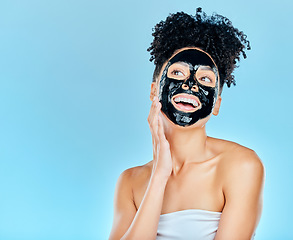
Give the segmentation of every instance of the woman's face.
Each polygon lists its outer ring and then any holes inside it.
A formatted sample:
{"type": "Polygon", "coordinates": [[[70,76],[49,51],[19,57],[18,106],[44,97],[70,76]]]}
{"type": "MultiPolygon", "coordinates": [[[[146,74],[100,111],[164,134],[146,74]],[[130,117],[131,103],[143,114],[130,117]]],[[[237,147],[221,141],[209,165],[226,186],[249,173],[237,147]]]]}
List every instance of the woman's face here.
{"type": "Polygon", "coordinates": [[[219,92],[219,83],[218,70],[212,58],[205,52],[197,48],[188,48],[180,50],[170,58],[168,62],[163,67],[163,72],[161,73],[158,85],[159,89],[158,94],[159,100],[162,105],[162,111],[166,116],[170,120],[175,124],[184,127],[192,125],[201,119],[208,117],[213,111],[219,92]]]}

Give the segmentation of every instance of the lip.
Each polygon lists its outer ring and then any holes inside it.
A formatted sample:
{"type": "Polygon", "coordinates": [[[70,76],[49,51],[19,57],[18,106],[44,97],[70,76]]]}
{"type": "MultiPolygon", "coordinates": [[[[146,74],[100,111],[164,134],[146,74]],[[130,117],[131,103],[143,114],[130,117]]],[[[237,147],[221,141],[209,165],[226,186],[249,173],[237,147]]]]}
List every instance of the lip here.
{"type": "Polygon", "coordinates": [[[179,111],[191,113],[196,111],[200,109],[201,108],[201,104],[199,100],[196,96],[188,94],[187,94],[181,93],[183,94],[176,94],[176,95],[172,97],[171,102],[174,107],[179,111]],[[176,97],[180,97],[189,99],[194,100],[197,102],[198,106],[191,110],[182,110],[181,108],[177,107],[177,105],[174,100],[176,97]]]}

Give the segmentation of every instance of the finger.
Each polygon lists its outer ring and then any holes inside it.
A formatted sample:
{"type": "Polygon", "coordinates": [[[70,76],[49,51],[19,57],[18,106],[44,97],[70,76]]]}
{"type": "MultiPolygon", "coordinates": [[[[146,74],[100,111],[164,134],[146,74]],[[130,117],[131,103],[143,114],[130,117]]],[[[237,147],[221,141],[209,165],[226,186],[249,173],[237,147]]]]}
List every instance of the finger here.
{"type": "Polygon", "coordinates": [[[156,106],[158,97],[156,95],[153,99],[152,103],[151,108],[150,110],[154,109],[156,106]]]}
{"type": "Polygon", "coordinates": [[[152,117],[157,118],[152,121],[156,122],[156,124],[157,126],[158,116],[161,109],[161,103],[159,102],[157,102],[154,111],[153,109],[154,113],[153,111],[154,116],[152,117]]]}
{"type": "Polygon", "coordinates": [[[154,116],[155,102],[153,102],[151,106],[147,120],[149,125],[152,123],[154,116]]]}
{"type": "Polygon", "coordinates": [[[155,101],[156,100],[154,100],[151,105],[150,111],[147,119],[149,125],[151,125],[153,121],[154,115],[155,103],[156,105],[155,101]]]}
{"type": "Polygon", "coordinates": [[[164,132],[163,122],[161,116],[158,116],[158,136],[161,143],[163,139],[163,141],[166,140],[166,138],[164,132]]]}
{"type": "Polygon", "coordinates": [[[154,108],[153,119],[152,121],[151,124],[152,129],[156,134],[157,136],[158,128],[158,119],[161,108],[161,103],[160,105],[159,101],[155,109],[154,108]]]}
{"type": "Polygon", "coordinates": [[[154,109],[152,109],[151,115],[149,117],[149,124],[152,132],[157,133],[158,120],[158,116],[161,108],[161,104],[156,100],[157,102],[154,109]]]}

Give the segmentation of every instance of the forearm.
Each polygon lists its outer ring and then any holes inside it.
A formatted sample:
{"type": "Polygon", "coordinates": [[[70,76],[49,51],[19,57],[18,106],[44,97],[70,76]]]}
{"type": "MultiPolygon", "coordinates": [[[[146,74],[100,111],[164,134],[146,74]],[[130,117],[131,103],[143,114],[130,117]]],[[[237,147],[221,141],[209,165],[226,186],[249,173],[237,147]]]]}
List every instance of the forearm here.
{"type": "Polygon", "coordinates": [[[138,239],[142,240],[144,239],[148,240],[152,239],[156,239],[157,231],[158,224],[161,212],[164,194],[165,189],[168,179],[159,175],[154,174],[151,178],[143,199],[135,216],[131,225],[128,230],[121,239],[122,240],[138,239]]]}

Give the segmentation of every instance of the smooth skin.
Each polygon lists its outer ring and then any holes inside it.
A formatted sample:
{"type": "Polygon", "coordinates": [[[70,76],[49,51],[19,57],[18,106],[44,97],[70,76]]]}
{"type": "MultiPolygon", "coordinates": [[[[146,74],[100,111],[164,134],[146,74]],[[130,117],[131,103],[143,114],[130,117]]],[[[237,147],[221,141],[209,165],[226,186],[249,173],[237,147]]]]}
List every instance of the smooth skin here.
{"type": "MultiPolygon", "coordinates": [[[[250,240],[259,222],[262,210],[262,201],[265,172],[263,164],[254,151],[233,142],[207,137],[205,126],[210,116],[200,120],[191,126],[187,127],[181,127],[173,123],[160,112],[161,105],[157,97],[159,80],[151,84],[151,96],[152,104],[148,118],[153,144],[153,160],[144,165],[125,170],[120,176],[117,182],[114,201],[114,218],[109,240],[133,240],[156,239],[159,219],[161,214],[190,209],[200,209],[222,213],[215,240],[250,240]]],[[[214,116],[218,114],[221,103],[221,96],[218,96],[213,112],[214,116]]],[[[166,61],[158,78],[159,79],[167,63],[166,61]]],[[[174,54],[182,51],[189,48],[178,49],[174,54]]]]}

